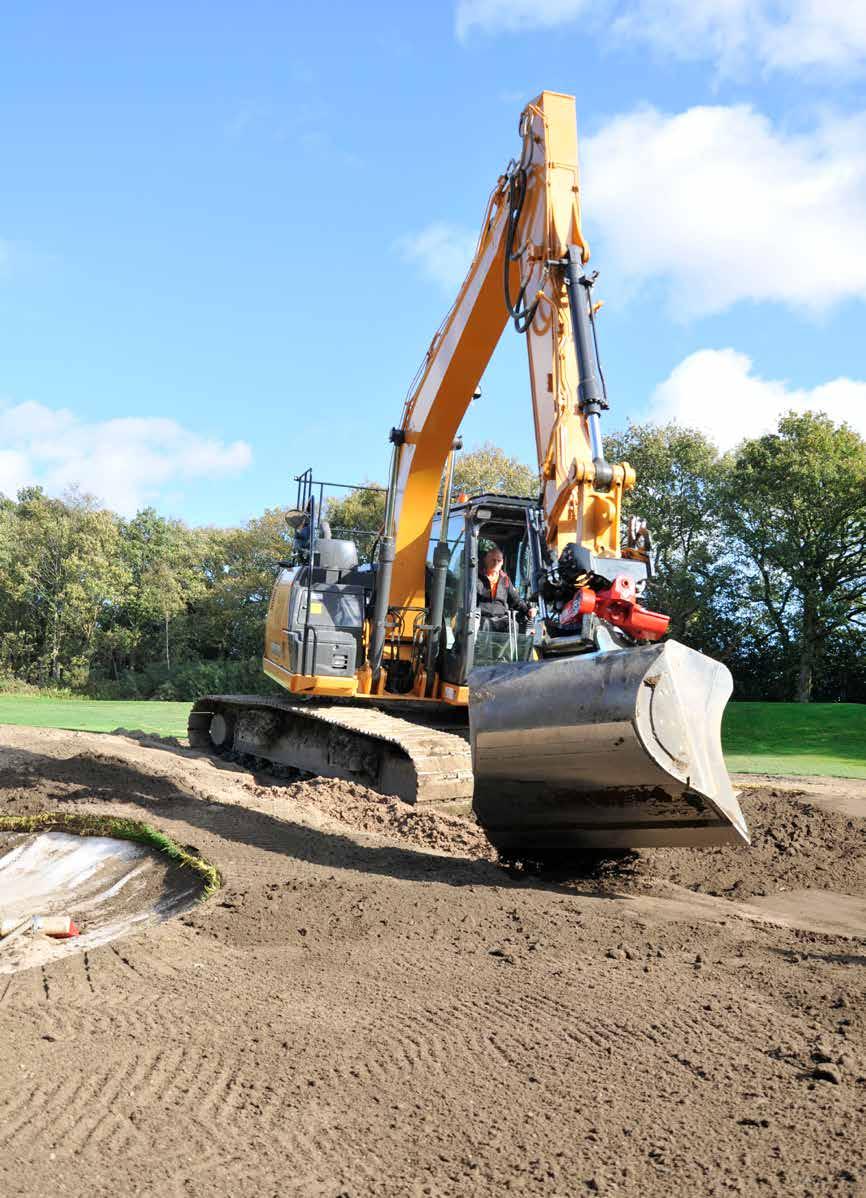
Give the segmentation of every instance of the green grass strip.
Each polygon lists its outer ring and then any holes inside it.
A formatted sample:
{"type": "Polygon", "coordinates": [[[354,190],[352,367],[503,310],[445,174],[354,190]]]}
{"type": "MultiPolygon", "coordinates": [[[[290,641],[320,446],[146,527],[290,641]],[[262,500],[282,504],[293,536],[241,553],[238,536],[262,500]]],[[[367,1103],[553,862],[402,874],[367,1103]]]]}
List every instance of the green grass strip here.
{"type": "Polygon", "coordinates": [[[723,724],[723,744],[727,767],[734,772],[845,777],[866,779],[866,704],[812,704],[749,702],[733,702],[726,708],[723,724]]]}
{"type": "Polygon", "coordinates": [[[200,877],[204,885],[201,902],[220,889],[221,879],[218,869],[207,861],[186,851],[166,834],[148,824],[127,818],[87,813],[68,813],[52,811],[29,815],[0,815],[0,832],[12,832],[29,833],[49,831],[63,831],[75,835],[112,837],[136,842],[153,848],[181,867],[190,869],[200,877]]]}
{"type": "Polygon", "coordinates": [[[157,701],[118,701],[88,700],[77,697],[67,698],[45,697],[38,695],[0,694],[0,724],[99,732],[112,732],[119,728],[165,736],[186,737],[188,720],[191,702],[157,701]]]}

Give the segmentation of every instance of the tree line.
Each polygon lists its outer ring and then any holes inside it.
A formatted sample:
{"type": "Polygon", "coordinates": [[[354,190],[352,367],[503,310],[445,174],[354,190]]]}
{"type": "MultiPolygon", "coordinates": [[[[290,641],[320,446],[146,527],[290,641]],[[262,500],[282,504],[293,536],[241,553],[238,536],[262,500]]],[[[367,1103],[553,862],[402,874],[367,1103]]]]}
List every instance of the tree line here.
{"type": "Polygon", "coordinates": [[[278,562],[292,550],[284,509],[274,509],[238,528],[193,528],[146,508],[128,520],[98,506],[92,498],[76,493],[52,499],[36,486],[19,491],[17,500],[0,499],[0,684],[9,689],[17,684],[72,689],[100,697],[184,699],[215,690],[259,688],[261,646],[265,613],[278,562]]]}
{"type": "MultiPolygon", "coordinates": [[[[640,514],[651,526],[656,570],[644,603],[670,614],[672,636],[728,664],[740,698],[866,701],[866,441],[820,414],[786,415],[772,434],[745,442],[724,455],[702,433],[677,426],[632,425],[605,440],[608,459],[629,461],[638,472],[638,487],[627,495],[625,515],[640,514]]],[[[187,699],[212,691],[272,689],[259,668],[265,613],[278,562],[291,554],[291,532],[279,507],[236,528],[192,528],[148,508],[125,520],[79,492],[55,499],[31,486],[12,498],[0,498],[0,686],[60,687],[103,697],[187,699]]],[[[535,494],[538,482],[534,470],[489,444],[458,458],[455,490],[535,494]]],[[[362,554],[371,552],[383,517],[382,491],[361,488],[329,501],[327,514],[334,533],[358,539],[362,554]]]]}

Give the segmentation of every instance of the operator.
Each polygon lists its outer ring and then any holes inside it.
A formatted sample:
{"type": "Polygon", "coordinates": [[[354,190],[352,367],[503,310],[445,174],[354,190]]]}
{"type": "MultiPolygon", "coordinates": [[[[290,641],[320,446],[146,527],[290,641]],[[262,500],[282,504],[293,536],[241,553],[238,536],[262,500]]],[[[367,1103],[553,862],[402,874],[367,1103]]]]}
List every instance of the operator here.
{"type": "Polygon", "coordinates": [[[481,618],[481,630],[506,630],[509,610],[516,610],[521,616],[528,617],[532,614],[532,610],[528,604],[523,601],[513,584],[503,569],[504,556],[500,549],[494,547],[484,554],[477,580],[477,603],[481,618]]]}

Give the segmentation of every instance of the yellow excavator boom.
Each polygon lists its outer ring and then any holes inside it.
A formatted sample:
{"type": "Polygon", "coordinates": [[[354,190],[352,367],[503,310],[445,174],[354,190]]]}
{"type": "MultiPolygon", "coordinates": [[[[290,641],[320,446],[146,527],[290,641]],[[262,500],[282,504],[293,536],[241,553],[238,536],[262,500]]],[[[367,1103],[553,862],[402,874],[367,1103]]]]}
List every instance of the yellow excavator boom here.
{"type": "Polygon", "coordinates": [[[396,495],[391,515],[397,544],[388,606],[407,609],[424,607],[425,567],[431,523],[436,512],[443,469],[467,407],[511,315],[503,297],[507,266],[508,289],[526,333],[538,466],[543,481],[542,500],[549,543],[558,549],[576,540],[599,553],[618,554],[622,490],[634,485],[634,472],[626,465],[615,466],[613,485],[603,491],[594,487],[592,443],[587,418],[575,405],[579,378],[569,304],[560,276],[549,265],[566,257],[570,246],[578,246],[584,263],[590,255],[581,227],[575,100],[572,96],[545,91],[525,108],[520,120],[521,156],[499,179],[489,199],[475,254],[454,304],[434,338],[406,402],[400,429],[403,443],[397,446],[396,495]]]}

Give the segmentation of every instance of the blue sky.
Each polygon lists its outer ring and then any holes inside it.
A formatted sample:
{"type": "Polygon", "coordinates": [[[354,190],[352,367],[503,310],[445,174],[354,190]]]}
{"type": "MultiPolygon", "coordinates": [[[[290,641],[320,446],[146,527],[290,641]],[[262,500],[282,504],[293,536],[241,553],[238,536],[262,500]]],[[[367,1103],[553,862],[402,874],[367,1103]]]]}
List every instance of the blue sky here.
{"type": "MultiPolygon", "coordinates": [[[[232,523],[294,498],[293,476],[309,464],[323,477],[354,481],[385,476],[388,430],[399,418],[404,393],[459,283],[492,185],[516,149],[518,112],[544,87],[576,94],[580,128],[584,215],[605,304],[601,346],[613,407],[609,421],[675,418],[707,428],[723,445],[763,430],[784,407],[818,407],[866,432],[866,98],[866,8],[843,0],[463,0],[428,4],[152,3],[141,5],[43,3],[7,5],[0,48],[0,491],[36,481],[57,492],[73,481],[126,512],[145,502],[195,523],[232,523]]],[[[463,428],[469,447],[488,437],[530,462],[534,452],[524,347],[509,328],[463,428]]]]}

